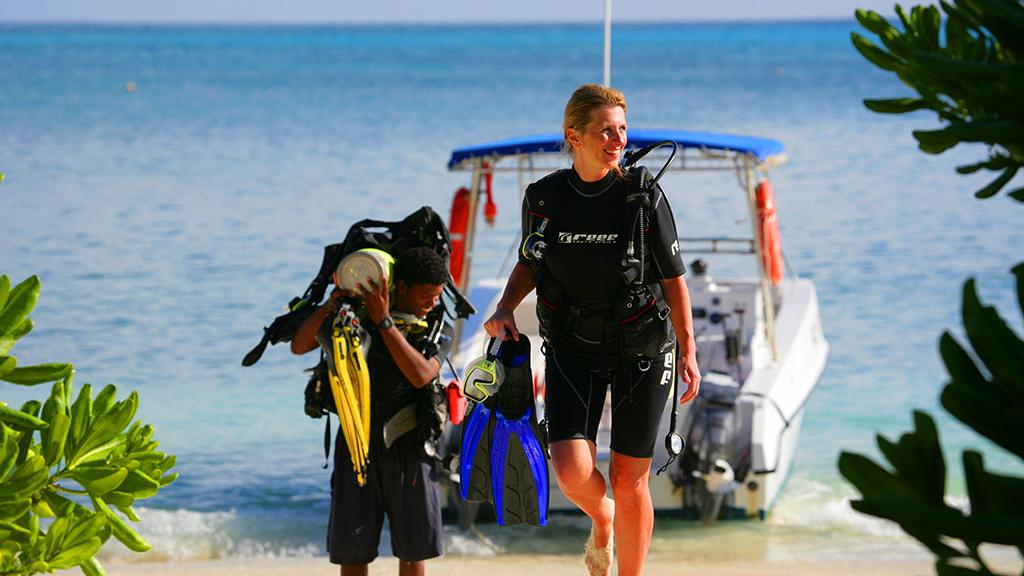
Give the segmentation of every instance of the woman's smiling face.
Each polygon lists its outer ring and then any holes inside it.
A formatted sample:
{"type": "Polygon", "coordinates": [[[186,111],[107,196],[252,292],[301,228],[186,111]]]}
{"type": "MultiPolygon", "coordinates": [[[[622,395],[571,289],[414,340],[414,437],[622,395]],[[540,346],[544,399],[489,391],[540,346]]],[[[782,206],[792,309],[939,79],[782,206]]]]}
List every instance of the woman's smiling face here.
{"type": "Polygon", "coordinates": [[[591,111],[591,119],[584,130],[579,131],[569,128],[566,135],[572,147],[574,164],[579,175],[585,181],[595,181],[602,178],[619,164],[627,142],[625,111],[621,106],[605,106],[591,111]]]}

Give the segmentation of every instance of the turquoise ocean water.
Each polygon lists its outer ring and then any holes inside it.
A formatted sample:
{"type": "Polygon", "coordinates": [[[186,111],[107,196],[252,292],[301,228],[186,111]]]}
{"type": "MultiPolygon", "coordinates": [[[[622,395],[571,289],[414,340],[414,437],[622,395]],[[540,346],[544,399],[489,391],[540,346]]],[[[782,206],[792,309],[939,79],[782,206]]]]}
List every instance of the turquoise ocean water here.
{"type": "MultiPolygon", "coordinates": [[[[447,214],[452,192],[469,178],[444,169],[451,148],[516,135],[558,131],[565,99],[578,83],[601,81],[602,39],[600,26],[230,27],[0,25],[0,168],[8,177],[0,187],[0,271],[18,280],[37,273],[44,283],[34,333],[14,349],[21,363],[73,361],[79,382],[139,389],[142,419],[155,425],[164,449],[177,454],[181,479],[144,508],[141,530],[156,546],[152,558],[196,558],[322,553],[330,473],[321,469],[322,423],[302,415],[303,368],[313,361],[272,347],[258,366],[244,370],[238,362],[286,301],[303,290],[319,265],[322,245],[338,241],[351,222],[364,217],[397,218],[426,203],[447,214]]],[[[613,83],[628,96],[630,125],[746,133],[777,138],[787,146],[788,163],[773,172],[785,252],[798,272],[816,282],[832,357],[808,408],[792,477],[766,524],[732,524],[708,530],[679,521],[658,520],[654,552],[711,554],[734,541],[751,558],[817,557],[828,560],[871,551],[880,558],[919,553],[892,528],[849,511],[850,490],[834,469],[840,448],[872,453],[875,431],[893,436],[911,427],[910,409],[921,406],[938,414],[953,463],[960,447],[985,445],[942,413],[936,400],[944,375],[936,345],[942,329],[958,325],[959,288],[966,277],[977,276],[984,296],[1020,326],[1008,272],[1024,248],[1021,207],[1002,197],[980,203],[969,194],[985,180],[956,176],[953,167],[980,157],[981,149],[957,150],[937,159],[918,153],[910,130],[936,126],[932,116],[884,117],[865,111],[861,98],[905,95],[899,83],[867,65],[849,44],[853,22],[621,26],[614,31],[613,83]]],[[[720,218],[739,190],[728,176],[700,175],[667,182],[681,234],[742,234],[747,224],[720,218]]],[[[474,276],[493,276],[519,230],[514,181],[498,178],[498,221],[477,246],[474,276]]],[[[586,528],[581,518],[555,517],[544,540],[535,530],[484,530],[499,546],[512,551],[576,553],[586,528]]],[[[472,554],[480,547],[450,529],[449,550],[472,554]]],[[[0,398],[12,403],[46,393],[3,386],[0,398]]],[[[1012,470],[1012,460],[989,448],[997,466],[1012,470]]],[[[951,492],[963,495],[959,475],[951,474],[951,492]]]]}

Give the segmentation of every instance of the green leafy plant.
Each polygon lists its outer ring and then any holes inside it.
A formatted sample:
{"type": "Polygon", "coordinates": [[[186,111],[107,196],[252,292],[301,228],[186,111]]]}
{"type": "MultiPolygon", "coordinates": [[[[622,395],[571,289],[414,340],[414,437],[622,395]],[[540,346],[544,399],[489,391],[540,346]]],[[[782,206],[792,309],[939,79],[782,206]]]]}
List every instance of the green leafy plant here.
{"type": "MultiPolygon", "coordinates": [[[[897,29],[873,11],[857,10],[857,20],[882,41],[882,49],[855,32],[852,43],[872,64],[894,73],[919,95],[915,98],[864,101],[867,108],[880,113],[902,113],[926,109],[935,111],[948,126],[940,130],[913,132],[922,151],[936,155],[964,141],[989,143],[988,161],[957,168],[962,175],[982,170],[1002,171],[998,177],[975,194],[978,198],[991,198],[1010,182],[1024,162],[1024,30],[1024,0],[942,0],[941,8],[916,6],[908,13],[896,6],[903,30],[897,29]]],[[[902,435],[897,443],[878,435],[878,447],[889,464],[887,468],[860,454],[842,452],[838,470],[863,496],[851,504],[857,511],[896,522],[936,556],[936,572],[941,576],[995,575],[982,553],[984,544],[1012,546],[1024,556],[1024,478],[987,471],[981,451],[967,449],[961,453],[969,506],[965,511],[946,503],[946,465],[935,422],[926,412],[914,411],[915,430],[902,435]]],[[[1024,343],[993,306],[982,304],[972,278],[963,286],[962,315],[969,351],[947,330],[940,339],[939,351],[950,378],[940,396],[941,406],[959,421],[1020,459],[1024,459],[1024,343]]],[[[1014,266],[1019,307],[1024,314],[1024,265],[1014,266]]],[[[1024,202],[1024,187],[1008,192],[1013,199],[1024,202]]]]}
{"type": "MultiPolygon", "coordinates": [[[[966,512],[946,503],[946,468],[935,423],[927,413],[914,411],[915,431],[905,434],[895,443],[879,435],[876,442],[892,469],[885,468],[862,455],[844,452],[839,458],[839,472],[859,490],[863,499],[852,503],[854,510],[893,521],[937,556],[936,568],[939,575],[995,574],[980,554],[980,545],[987,543],[1017,547],[1024,555],[1024,478],[1002,475],[986,470],[982,453],[965,449],[962,459],[970,507],[966,512]]],[[[962,423],[1023,460],[1024,455],[1024,343],[993,307],[981,303],[972,279],[964,285],[963,322],[973,356],[947,331],[940,340],[940,352],[950,378],[941,395],[942,406],[962,423]]],[[[1024,313],[1024,262],[1013,269],[1021,308],[1024,313]]]]}
{"type": "Polygon", "coordinates": [[[134,420],[139,400],[136,391],[117,401],[115,385],[108,385],[94,395],[91,385],[85,383],[73,398],[74,367],[66,363],[52,363],[21,367],[9,353],[14,344],[34,328],[29,315],[37,303],[41,283],[34,275],[11,289],[10,278],[0,274],[0,379],[14,385],[31,386],[52,383],[50,395],[43,403],[31,399],[17,410],[0,401],[0,576],[36,574],[80,566],[86,576],[105,574],[95,555],[111,535],[136,553],[150,550],[150,545],[129,525],[140,520],[132,506],[137,501],[151,497],[178,477],[169,470],[175,466],[175,457],[158,451],[153,427],[134,420]]]}
{"type": "MultiPolygon", "coordinates": [[[[1024,163],[1024,109],[1021,105],[1021,95],[1024,91],[1024,4],[1019,0],[942,0],[940,9],[934,6],[914,6],[908,14],[897,4],[896,9],[902,30],[871,10],[856,10],[856,17],[860,24],[879,39],[881,47],[858,33],[852,32],[852,42],[860,53],[879,68],[895,73],[901,81],[917,93],[916,97],[891,99],[868,99],[863,102],[871,111],[895,114],[924,110],[934,111],[947,126],[937,130],[919,130],[913,132],[921,150],[930,154],[939,154],[963,142],[988,143],[988,157],[984,161],[959,167],[958,172],[966,174],[984,170],[1000,172],[999,177],[975,193],[978,198],[992,197],[1008,184],[1024,163]]],[[[1014,199],[1024,202],[1024,186],[1008,192],[1014,199]]]]}

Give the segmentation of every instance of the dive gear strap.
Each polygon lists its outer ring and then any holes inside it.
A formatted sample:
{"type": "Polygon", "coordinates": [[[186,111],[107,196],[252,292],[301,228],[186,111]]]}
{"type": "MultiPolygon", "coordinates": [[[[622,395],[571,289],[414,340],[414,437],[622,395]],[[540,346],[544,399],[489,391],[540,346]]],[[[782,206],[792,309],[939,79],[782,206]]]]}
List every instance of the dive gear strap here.
{"type": "Polygon", "coordinates": [[[409,404],[401,409],[384,423],[383,430],[383,437],[385,448],[390,448],[393,443],[400,437],[409,432],[414,431],[417,427],[417,414],[418,410],[416,404],[409,404]]]}
{"type": "Polygon", "coordinates": [[[677,431],[678,407],[679,403],[678,390],[678,381],[680,377],[678,369],[680,347],[677,342],[675,348],[675,355],[673,371],[672,409],[670,419],[669,431],[664,440],[666,450],[669,455],[668,459],[662,467],[657,470],[656,475],[659,475],[669,467],[685,449],[686,445],[685,439],[677,431]]]}

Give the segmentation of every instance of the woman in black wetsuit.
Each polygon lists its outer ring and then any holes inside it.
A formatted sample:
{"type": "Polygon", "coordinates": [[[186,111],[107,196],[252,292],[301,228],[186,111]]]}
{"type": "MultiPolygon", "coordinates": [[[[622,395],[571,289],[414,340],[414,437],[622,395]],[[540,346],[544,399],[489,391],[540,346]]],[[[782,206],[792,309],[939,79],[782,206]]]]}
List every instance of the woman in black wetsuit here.
{"type": "Polygon", "coordinates": [[[489,334],[519,338],[512,312],[529,292],[538,288],[538,312],[549,319],[542,323],[546,344],[546,409],[553,466],[561,491],[592,519],[592,530],[586,546],[585,564],[591,575],[608,576],[615,546],[619,576],[640,575],[649,548],[653,525],[653,506],[647,482],[660,421],[677,370],[672,331],[678,343],[680,376],[687,389],[680,401],[684,404],[697,395],[700,379],[693,334],[690,302],[672,214],[666,199],[656,190],[645,226],[637,227],[626,199],[631,185],[619,166],[627,141],[625,99],[619,90],[586,84],[575,91],[566,105],[563,126],[566,146],[573,159],[573,168],[552,173],[527,187],[523,210],[523,242],[539,233],[547,247],[542,256],[531,256],[528,250],[520,250],[520,260],[511,273],[494,315],[484,323],[489,334]],[[629,240],[639,242],[646,244],[643,289],[669,307],[671,324],[665,340],[652,355],[637,357],[630,333],[620,327],[628,320],[621,312],[628,284],[623,281],[623,262],[629,240]],[[606,497],[606,480],[596,468],[596,435],[609,386],[612,394],[611,460],[608,474],[614,499],[606,497]]]}

